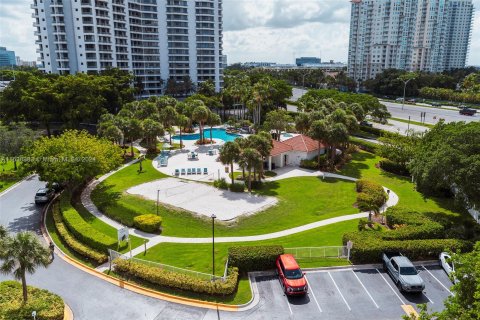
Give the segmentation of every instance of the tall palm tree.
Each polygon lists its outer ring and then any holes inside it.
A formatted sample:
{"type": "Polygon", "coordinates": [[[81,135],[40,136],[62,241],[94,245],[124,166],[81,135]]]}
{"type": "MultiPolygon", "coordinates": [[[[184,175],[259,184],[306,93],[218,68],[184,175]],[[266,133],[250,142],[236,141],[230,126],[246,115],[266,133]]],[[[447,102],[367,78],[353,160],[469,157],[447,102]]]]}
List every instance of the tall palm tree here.
{"type": "Polygon", "coordinates": [[[204,142],[204,135],[203,131],[204,123],[208,120],[209,114],[211,111],[202,103],[202,105],[197,106],[193,111],[192,116],[193,120],[197,121],[199,123],[200,129],[200,142],[203,146],[204,142]]]}
{"type": "Polygon", "coordinates": [[[26,273],[33,274],[38,266],[48,267],[50,260],[50,253],[48,249],[42,245],[35,234],[31,232],[21,232],[13,236],[6,236],[1,240],[3,249],[0,253],[0,257],[3,261],[0,267],[0,272],[7,274],[13,273],[13,275],[17,280],[21,280],[23,291],[23,303],[27,303],[28,296],[26,278],[26,273]]]}
{"type": "Polygon", "coordinates": [[[155,150],[156,149],[157,141],[157,137],[159,136],[163,136],[165,131],[164,132],[164,128],[161,123],[149,118],[146,119],[142,121],[142,126],[145,139],[147,144],[147,148],[151,150],[155,150]]]}
{"type": "Polygon", "coordinates": [[[186,116],[182,114],[179,114],[177,118],[176,123],[179,127],[180,135],[180,149],[184,148],[183,147],[183,145],[182,130],[184,129],[188,126],[190,125],[190,119],[186,116]]]}
{"type": "Polygon", "coordinates": [[[331,150],[331,162],[330,162],[332,170],[333,170],[335,165],[336,147],[343,144],[347,143],[349,138],[349,135],[347,127],[342,123],[334,123],[334,124],[330,126],[328,134],[328,139],[331,150]]]}
{"type": "Polygon", "coordinates": [[[212,132],[213,126],[219,125],[222,123],[221,119],[219,115],[213,112],[210,112],[207,120],[207,124],[210,128],[210,140],[212,144],[213,142],[212,132]]]}
{"type": "MultiPolygon", "coordinates": [[[[258,134],[249,136],[246,140],[249,147],[254,149],[258,151],[261,156],[260,166],[258,166],[259,172],[259,180],[264,176],[263,171],[263,161],[268,158],[273,147],[272,139],[269,133],[265,132],[261,132],[258,134]]],[[[257,167],[254,167],[255,171],[256,171],[257,167]]],[[[254,175],[254,181],[255,179],[255,173],[254,175]]]]}
{"type": "Polygon", "coordinates": [[[261,161],[261,157],[260,153],[256,150],[252,148],[247,148],[242,151],[242,152],[240,156],[241,160],[244,164],[248,171],[248,191],[251,192],[251,175],[252,169],[258,167],[258,165],[261,161]]]}
{"type": "MultiPolygon", "coordinates": [[[[176,119],[177,121],[178,114],[174,107],[172,106],[166,106],[160,113],[160,117],[161,117],[164,128],[168,129],[172,127],[175,123],[176,119]]],[[[172,135],[170,132],[169,137],[169,143],[171,144],[172,143],[171,139],[172,135]]]]}
{"type": "Polygon", "coordinates": [[[238,161],[241,151],[240,146],[234,141],[229,141],[224,144],[221,149],[219,154],[221,163],[224,164],[230,164],[230,168],[232,184],[234,183],[233,169],[233,165],[235,161],[238,161]]]}
{"type": "Polygon", "coordinates": [[[254,85],[252,89],[252,99],[254,103],[253,116],[254,124],[259,126],[261,119],[262,105],[266,103],[270,97],[271,85],[269,80],[266,78],[261,80],[254,85]]]}
{"type": "Polygon", "coordinates": [[[322,145],[322,143],[326,144],[330,130],[329,125],[325,120],[317,120],[312,123],[309,131],[308,134],[310,137],[318,142],[318,165],[320,168],[321,143],[322,145]]]}

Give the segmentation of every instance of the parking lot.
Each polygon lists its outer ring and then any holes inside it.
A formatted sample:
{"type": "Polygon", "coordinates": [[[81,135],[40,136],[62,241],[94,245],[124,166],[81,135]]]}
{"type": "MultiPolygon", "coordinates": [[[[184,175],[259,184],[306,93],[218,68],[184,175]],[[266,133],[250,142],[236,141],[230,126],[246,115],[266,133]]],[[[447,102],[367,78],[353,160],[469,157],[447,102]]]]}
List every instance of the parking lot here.
{"type": "Polygon", "coordinates": [[[279,319],[320,319],[400,319],[410,307],[418,311],[416,304],[427,303],[429,310],[439,311],[443,309],[443,302],[451,293],[449,289],[452,285],[446,273],[438,266],[420,266],[416,267],[426,286],[424,292],[417,294],[400,292],[388,274],[381,269],[338,269],[306,272],[306,276],[309,286],[309,292],[306,296],[292,297],[287,297],[283,292],[277,277],[273,276],[259,276],[255,278],[262,302],[264,307],[273,310],[279,319]]]}

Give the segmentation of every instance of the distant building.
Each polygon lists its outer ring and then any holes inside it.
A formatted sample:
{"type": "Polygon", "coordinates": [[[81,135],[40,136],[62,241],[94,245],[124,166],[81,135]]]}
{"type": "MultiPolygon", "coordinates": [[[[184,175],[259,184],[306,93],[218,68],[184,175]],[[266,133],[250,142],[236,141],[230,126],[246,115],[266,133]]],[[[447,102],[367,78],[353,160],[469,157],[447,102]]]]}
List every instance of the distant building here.
{"type": "Polygon", "coordinates": [[[277,65],[276,63],[272,62],[246,62],[241,65],[244,67],[251,67],[256,68],[265,67],[269,67],[277,65]]]}
{"type": "Polygon", "coordinates": [[[35,61],[29,61],[23,60],[18,56],[16,56],[16,65],[19,66],[35,67],[37,66],[37,62],[35,61]]]}
{"type": "Polygon", "coordinates": [[[13,66],[17,64],[16,62],[15,53],[14,51],[7,50],[6,47],[0,47],[0,67],[11,66],[13,66]]]}
{"type": "Polygon", "coordinates": [[[348,68],[348,75],[355,80],[364,80],[372,78],[383,70],[392,68],[410,71],[422,71],[437,72],[465,67],[471,35],[473,11],[472,0],[352,0],[351,11],[348,68]]]}
{"type": "Polygon", "coordinates": [[[222,55],[221,58],[221,64],[223,69],[225,69],[228,65],[227,55],[222,55]]]}
{"type": "Polygon", "coordinates": [[[310,65],[315,64],[319,64],[321,63],[321,59],[316,57],[299,57],[301,58],[296,58],[296,65],[299,66],[310,65]]]}

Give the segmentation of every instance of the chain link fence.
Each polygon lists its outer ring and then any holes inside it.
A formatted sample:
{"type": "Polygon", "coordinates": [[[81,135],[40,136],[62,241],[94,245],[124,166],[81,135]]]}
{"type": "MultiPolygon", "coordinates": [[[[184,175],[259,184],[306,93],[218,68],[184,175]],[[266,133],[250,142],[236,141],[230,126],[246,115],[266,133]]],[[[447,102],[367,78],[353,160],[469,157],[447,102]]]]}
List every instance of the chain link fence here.
{"type": "Polygon", "coordinates": [[[291,254],[298,260],[303,260],[323,258],[341,258],[348,259],[348,250],[346,246],[326,246],[324,247],[308,247],[286,248],[284,249],[286,254],[291,254]]]}

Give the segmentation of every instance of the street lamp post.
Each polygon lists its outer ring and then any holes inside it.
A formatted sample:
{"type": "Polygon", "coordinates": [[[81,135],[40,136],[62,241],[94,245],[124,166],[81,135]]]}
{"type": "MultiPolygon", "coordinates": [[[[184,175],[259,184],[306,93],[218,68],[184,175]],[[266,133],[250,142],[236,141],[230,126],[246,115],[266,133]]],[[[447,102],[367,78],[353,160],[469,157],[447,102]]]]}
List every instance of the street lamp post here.
{"type": "Polygon", "coordinates": [[[215,242],[214,237],[215,239],[214,228],[214,223],[216,216],[217,215],[213,214],[211,215],[212,221],[212,274],[215,278],[215,242]]]}
{"type": "Polygon", "coordinates": [[[158,217],[159,214],[159,195],[160,191],[161,190],[157,189],[157,194],[156,209],[156,213],[158,217]]]}
{"type": "Polygon", "coordinates": [[[404,82],[404,90],[403,94],[402,107],[402,112],[404,109],[405,101],[406,93],[406,89],[408,82],[409,82],[413,79],[409,79],[405,81],[404,82]]]}

